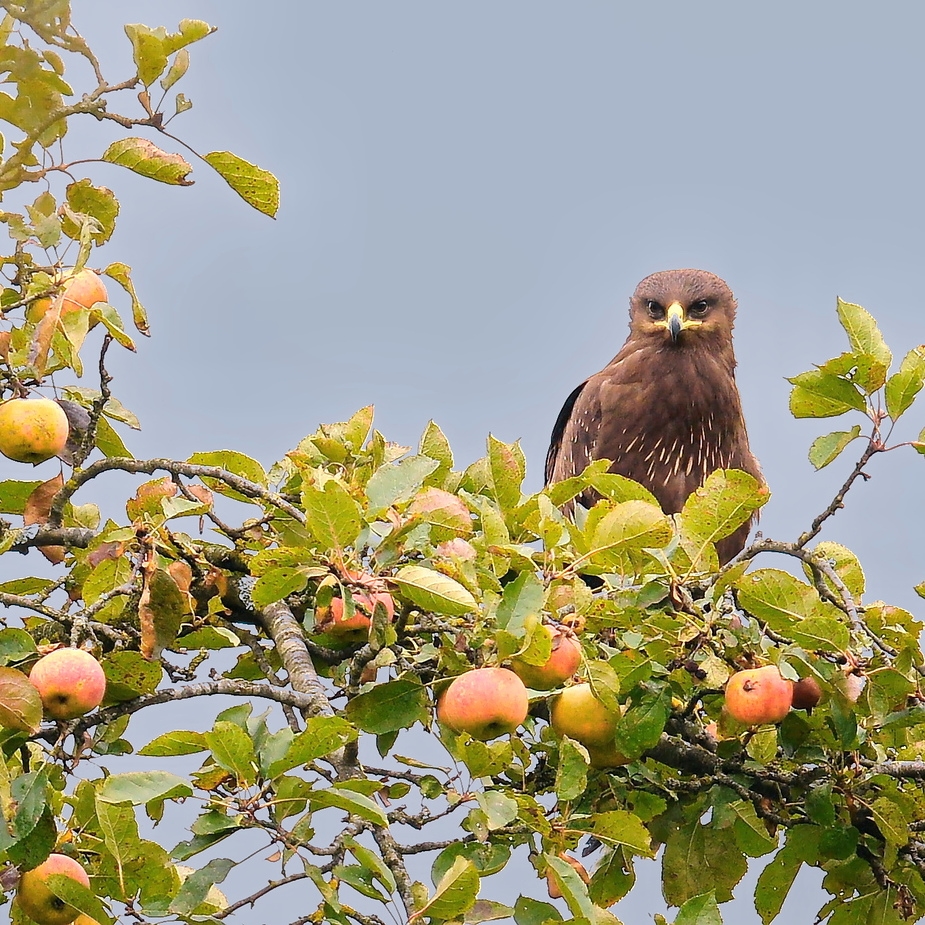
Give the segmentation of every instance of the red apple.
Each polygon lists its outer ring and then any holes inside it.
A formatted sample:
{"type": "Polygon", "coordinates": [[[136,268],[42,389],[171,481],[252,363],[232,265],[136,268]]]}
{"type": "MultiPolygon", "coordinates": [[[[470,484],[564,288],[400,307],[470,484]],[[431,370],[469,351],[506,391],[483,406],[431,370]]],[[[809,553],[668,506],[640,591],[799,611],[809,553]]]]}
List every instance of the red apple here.
{"type": "Polygon", "coordinates": [[[529,706],[527,692],[523,682],[513,672],[502,668],[490,667],[472,670],[456,677],[445,691],[438,702],[437,717],[441,723],[456,732],[468,732],[473,738],[486,741],[515,730],[526,718],[529,706]]]}
{"type": "Polygon", "coordinates": [[[94,656],[85,650],[73,648],[59,648],[40,658],[32,668],[29,678],[40,694],[45,712],[50,717],[57,720],[68,720],[85,714],[96,708],[101,702],[105,693],[106,684],[105,675],[101,666],[94,656]]]}
{"type": "Polygon", "coordinates": [[[553,699],[550,709],[550,722],[553,728],[558,734],[567,736],[580,742],[587,747],[612,746],[614,735],[621,715],[610,710],[594,696],[590,684],[583,682],[567,688],[553,699]]]}
{"type": "Polygon", "coordinates": [[[526,663],[522,658],[514,657],[511,665],[512,669],[521,679],[527,687],[536,690],[548,690],[558,687],[574,675],[581,662],[581,647],[574,635],[570,632],[544,624],[538,630],[548,634],[552,641],[552,652],[548,660],[541,666],[526,663]]]}
{"type": "Polygon", "coordinates": [[[726,684],[725,693],[725,706],[730,715],[739,722],[751,725],[774,723],[780,722],[790,710],[793,698],[793,682],[783,678],[775,665],[770,665],[759,668],[743,670],[732,675],[726,684]]]}
{"type": "Polygon", "coordinates": [[[810,710],[818,704],[821,698],[822,692],[821,688],[817,681],[811,676],[807,676],[793,683],[793,690],[792,705],[794,709],[810,710]]]}
{"type": "Polygon", "coordinates": [[[75,920],[80,913],[77,909],[67,904],[48,889],[45,882],[50,875],[60,874],[68,877],[89,888],[90,880],[84,868],[75,860],[65,855],[53,853],[43,862],[34,869],[22,873],[18,887],[17,898],[22,911],[39,925],[67,925],[75,920]]]}
{"type": "Polygon", "coordinates": [[[394,618],[395,610],[394,600],[388,592],[371,593],[355,592],[353,598],[355,608],[354,613],[350,618],[345,617],[343,598],[332,598],[329,609],[316,611],[316,625],[320,631],[336,635],[343,636],[360,631],[368,631],[376,603],[380,602],[385,608],[390,619],[394,618]]]}

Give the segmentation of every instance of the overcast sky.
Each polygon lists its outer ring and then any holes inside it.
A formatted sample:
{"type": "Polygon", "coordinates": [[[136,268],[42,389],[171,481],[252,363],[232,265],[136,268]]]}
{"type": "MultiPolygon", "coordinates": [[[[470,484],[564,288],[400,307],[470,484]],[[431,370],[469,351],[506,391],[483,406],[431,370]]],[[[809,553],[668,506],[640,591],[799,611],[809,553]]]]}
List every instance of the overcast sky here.
{"type": "MultiPolygon", "coordinates": [[[[197,164],[192,188],[176,189],[141,181],[113,166],[87,168],[122,199],[123,217],[98,262],[130,262],[155,335],[115,363],[114,392],[143,419],[144,431],[127,439],[135,454],[185,457],[195,450],[236,447],[269,464],[316,427],[375,402],[377,427],[390,439],[413,445],[431,417],[445,429],[461,466],[481,455],[487,433],[524,443],[530,489],[539,488],[548,434],[565,395],[615,354],[626,336],[628,298],[640,278],[656,270],[692,265],[725,277],[740,301],[736,338],[740,385],[752,442],[773,493],[760,525],[766,535],[790,540],[824,507],[853,464],[849,457],[814,475],[805,455],[812,438],[855,421],[794,422],[787,409],[788,377],[847,349],[835,316],[836,294],[869,308],[898,356],[922,341],[923,153],[921,51],[925,7],[911,3],[636,3],[528,0],[496,2],[264,2],[132,0],[104,4],[74,0],[74,15],[114,83],[132,73],[124,20],[174,28],[181,17],[203,18],[220,31],[191,49],[192,67],[179,87],[195,104],[171,129],[201,152],[228,149],[274,172],[282,183],[282,205],[276,222],[247,208],[205,165],[197,164]]],[[[868,574],[870,598],[916,608],[912,586],[925,578],[920,524],[925,461],[907,448],[877,459],[823,535],[858,551],[868,574]]],[[[83,157],[102,151],[112,133],[88,119],[72,140],[83,157]]],[[[651,921],[652,902],[640,898],[617,909],[628,922],[651,921]]],[[[925,423],[925,400],[898,429],[899,439],[912,439],[925,423]]],[[[744,885],[733,918],[740,925],[758,922],[744,885]]],[[[24,477],[15,464],[2,464],[0,478],[24,477]]],[[[805,904],[790,921],[811,921],[805,904]]]]}

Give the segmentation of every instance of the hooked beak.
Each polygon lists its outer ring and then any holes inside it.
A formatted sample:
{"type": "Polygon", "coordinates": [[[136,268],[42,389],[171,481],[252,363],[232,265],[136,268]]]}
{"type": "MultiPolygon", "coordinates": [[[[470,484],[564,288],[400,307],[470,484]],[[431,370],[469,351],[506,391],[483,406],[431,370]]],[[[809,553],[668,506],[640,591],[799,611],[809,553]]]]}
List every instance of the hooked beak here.
{"type": "Polygon", "coordinates": [[[678,302],[673,302],[668,306],[665,319],[655,323],[665,327],[669,334],[673,343],[676,343],[682,331],[690,328],[700,326],[701,321],[688,318],[685,317],[683,306],[678,302]]]}

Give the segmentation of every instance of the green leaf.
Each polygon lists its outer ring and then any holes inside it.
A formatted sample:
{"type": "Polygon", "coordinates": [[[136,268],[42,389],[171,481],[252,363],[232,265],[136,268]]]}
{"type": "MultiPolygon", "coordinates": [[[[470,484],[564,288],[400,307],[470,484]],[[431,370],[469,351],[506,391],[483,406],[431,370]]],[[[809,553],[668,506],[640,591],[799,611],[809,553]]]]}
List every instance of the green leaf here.
{"type": "MultiPolygon", "coordinates": [[[[113,279],[130,295],[132,302],[132,308],[133,322],[140,333],[146,335],[150,333],[145,309],[137,296],[131,277],[131,268],[124,263],[116,262],[110,264],[103,270],[103,274],[113,279]]],[[[113,416],[119,421],[119,417],[113,416]]],[[[132,427],[134,425],[127,421],[132,427]]]]}
{"type": "Polygon", "coordinates": [[[651,492],[639,483],[624,476],[614,473],[598,471],[592,468],[594,464],[586,469],[588,484],[604,497],[619,503],[635,500],[643,501],[657,507],[659,506],[657,499],[651,492]]]}
{"type": "Polygon", "coordinates": [[[362,528],[362,522],[358,505],[343,486],[333,479],[326,482],[323,489],[307,484],[303,486],[302,493],[303,504],[308,520],[308,525],[319,542],[331,550],[342,550],[352,545],[356,540],[362,528]]]}
{"type": "Polygon", "coordinates": [[[132,454],[127,448],[119,435],[105,417],[101,417],[97,422],[96,437],[96,447],[107,457],[113,457],[132,458],[132,454]]]}
{"type": "Polygon", "coordinates": [[[820,370],[811,370],[789,379],[793,386],[790,397],[790,410],[795,418],[817,418],[837,416],[852,410],[864,411],[866,407],[865,400],[858,388],[850,382],[837,376],[824,373],[820,370]]]}
{"type": "Polygon", "coordinates": [[[791,627],[790,634],[796,644],[808,650],[820,650],[832,652],[838,652],[848,649],[850,642],[850,632],[848,627],[835,618],[819,617],[810,617],[791,627]]]}
{"type": "Polygon", "coordinates": [[[546,854],[543,858],[569,909],[573,916],[582,918],[590,922],[594,922],[596,918],[594,906],[588,894],[587,887],[577,872],[567,861],[554,855],[546,854]]]}
{"type": "Polygon", "coordinates": [[[651,836],[637,815],[623,810],[613,810],[607,812],[595,813],[592,818],[589,830],[601,841],[612,846],[624,846],[635,854],[647,857],[654,857],[654,852],[651,846],[651,836]]]}
{"type": "Polygon", "coordinates": [[[422,486],[425,479],[438,468],[440,462],[425,456],[411,456],[400,460],[396,463],[388,462],[375,471],[369,480],[366,491],[369,502],[369,513],[375,515],[400,502],[410,500],[422,486]]]}
{"type": "Polygon", "coordinates": [[[464,857],[457,857],[453,864],[439,882],[433,895],[424,906],[416,910],[417,915],[427,915],[434,921],[444,921],[458,917],[473,907],[476,901],[480,886],[480,877],[473,863],[464,857]]]}
{"type": "Polygon", "coordinates": [[[425,484],[443,487],[447,475],[452,469],[454,462],[453,454],[447,439],[439,427],[434,421],[430,421],[422,435],[419,447],[419,453],[437,461],[439,467],[425,480],[425,484]]]}
{"type": "Polygon", "coordinates": [[[434,860],[431,871],[432,882],[436,885],[445,875],[458,857],[462,856],[473,864],[482,878],[499,872],[504,869],[511,857],[511,847],[502,843],[493,843],[489,841],[484,843],[474,842],[455,842],[443,850],[434,860]]]}
{"type": "Polygon", "coordinates": [[[535,900],[524,896],[519,896],[515,904],[513,917],[516,925],[544,925],[551,922],[563,922],[562,916],[556,908],[548,903],[535,900]]]}
{"type": "Polygon", "coordinates": [[[426,567],[409,565],[402,567],[392,580],[398,585],[403,595],[423,610],[450,616],[461,616],[476,610],[478,604],[467,589],[455,580],[426,567]]]}
{"type": "MultiPolygon", "coordinates": [[[[267,486],[267,476],[261,464],[245,454],[231,450],[200,452],[195,453],[187,460],[190,464],[217,467],[263,487],[267,486]]],[[[203,477],[202,481],[212,490],[229,497],[248,503],[254,503],[253,499],[240,493],[219,478],[203,477]]]]}
{"type": "Polygon", "coordinates": [[[688,899],[681,907],[673,925],[723,925],[714,890],[688,899]]]}
{"type": "Polygon", "coordinates": [[[496,613],[497,626],[519,638],[523,636],[527,617],[541,615],[543,607],[545,591],[543,584],[534,572],[524,571],[505,586],[496,613]]]}
{"type": "Polygon", "coordinates": [[[679,516],[682,531],[686,537],[701,549],[690,556],[695,563],[699,560],[704,548],[714,544],[731,534],[750,519],[756,510],[766,503],[769,497],[769,490],[754,477],[742,470],[717,470],[709,475],[702,486],[689,495],[679,516]]]}
{"type": "Polygon", "coordinates": [[[126,24],[123,28],[133,47],[133,56],[139,80],[148,88],[161,74],[166,69],[168,57],[165,51],[163,37],[158,35],[155,30],[140,24],[126,24]]]}
{"type": "Polygon", "coordinates": [[[217,764],[221,767],[233,773],[239,782],[246,786],[252,786],[256,781],[257,761],[253,742],[248,734],[236,723],[228,722],[216,722],[212,731],[206,732],[204,736],[217,764]]]}
{"type": "Polygon", "coordinates": [[[186,49],[182,49],[176,55],[167,73],[160,82],[162,89],[168,90],[173,86],[185,75],[189,68],[190,58],[189,53],[186,49]]]}
{"type": "Polygon", "coordinates": [[[165,771],[154,770],[148,771],[129,772],[110,776],[102,781],[96,799],[109,803],[130,803],[134,805],[144,804],[154,800],[174,796],[179,797],[192,795],[192,789],[185,779],[165,771]]]}
{"type": "MultiPolygon", "coordinates": [[[[96,226],[91,232],[91,238],[97,246],[104,244],[112,235],[120,208],[119,203],[112,191],[105,187],[94,186],[89,179],[83,179],[68,185],[66,189],[67,203],[71,212],[86,216],[95,221],[96,226]]],[[[81,229],[71,214],[65,213],[62,224],[63,232],[76,241],[80,239],[81,229]]]]}
{"type": "Polygon", "coordinates": [[[102,160],[128,169],[144,177],[171,185],[188,186],[194,182],[186,178],[193,168],[181,155],[167,153],[146,139],[135,137],[129,137],[113,142],[102,155],[102,160]]]}
{"type": "Polygon", "coordinates": [[[275,217],[279,207],[279,181],[271,172],[264,170],[236,155],[227,151],[215,151],[206,154],[203,158],[228,184],[242,199],[255,209],[271,217],[275,217]]]}
{"type": "Polygon", "coordinates": [[[746,751],[750,758],[759,764],[766,765],[773,761],[777,754],[778,739],[776,726],[762,726],[750,737],[746,746],[746,751]]]}
{"type": "Polygon", "coordinates": [[[90,917],[102,925],[113,925],[114,921],[100,901],[91,890],[67,875],[61,874],[52,874],[45,879],[44,884],[50,892],[69,905],[90,917]]]}
{"type": "Polygon", "coordinates": [[[576,799],[586,792],[587,786],[587,775],[589,764],[589,758],[587,750],[583,745],[568,738],[562,737],[559,748],[559,759],[556,769],[556,795],[560,801],[567,801],[576,799]]]}
{"type": "Polygon", "coordinates": [[[781,849],[764,869],[759,876],[755,892],[755,907],[761,918],[763,925],[767,925],[778,915],[802,864],[802,859],[789,843],[781,849]]]}
{"type": "Polygon", "coordinates": [[[274,602],[282,600],[289,595],[303,590],[307,584],[307,576],[302,568],[282,567],[269,570],[257,580],[252,589],[251,596],[255,608],[261,609],[274,602]]]}
{"type": "Polygon", "coordinates": [[[885,396],[887,412],[895,422],[912,404],[916,396],[925,384],[925,345],[921,345],[910,350],[902,360],[899,370],[887,380],[885,388],[885,396]]]}
{"type": "Polygon", "coordinates": [[[186,755],[208,750],[209,746],[203,734],[195,731],[177,730],[158,736],[141,749],[138,754],[144,756],[162,757],[186,755]]]}
{"type": "Polygon", "coordinates": [[[188,876],[184,881],[178,893],[169,906],[169,913],[185,916],[194,911],[206,898],[213,885],[222,882],[230,871],[237,865],[234,861],[224,858],[218,858],[210,861],[204,867],[188,876]]]}
{"type": "Polygon", "coordinates": [[[851,348],[855,353],[872,355],[886,370],[892,362],[892,356],[873,317],[862,306],[837,299],[837,311],[839,319],[848,336],[851,348]]]}
{"type": "Polygon", "coordinates": [[[43,713],[42,701],[38,691],[25,674],[20,671],[6,667],[0,667],[0,726],[30,734],[37,732],[41,724],[43,713]]]}
{"type": "Polygon", "coordinates": [[[630,758],[637,758],[644,752],[658,743],[671,710],[671,691],[666,687],[663,691],[645,693],[638,703],[634,702],[625,713],[617,727],[615,738],[615,743],[617,750],[630,758]]]}
{"type": "Polygon", "coordinates": [[[23,515],[26,502],[35,490],[43,483],[39,481],[25,481],[5,480],[0,483],[0,513],[23,515]]]}
{"type": "Polygon", "coordinates": [[[836,459],[847,446],[861,434],[861,425],[856,425],[849,431],[837,431],[817,438],[813,441],[808,454],[809,460],[816,470],[823,468],[836,459]]]}
{"type": "Polygon", "coordinates": [[[495,830],[503,827],[511,823],[518,817],[519,809],[517,802],[511,797],[497,790],[488,790],[476,794],[476,801],[485,815],[489,830],[495,830]]]}
{"type": "Polygon", "coordinates": [[[426,690],[417,676],[408,673],[402,677],[376,686],[352,698],[347,704],[346,713],[349,720],[364,731],[379,735],[411,727],[416,722],[426,723],[430,716],[426,690]]]}
{"type": "Polygon", "coordinates": [[[794,624],[815,613],[817,597],[815,589],[786,572],[767,568],[757,570],[746,575],[739,581],[738,599],[741,606],[756,617],[767,622],[773,631],[787,635],[792,631],[794,624]]]}
{"type": "Polygon", "coordinates": [[[664,851],[662,867],[662,884],[664,897],[669,904],[680,906],[689,899],[702,894],[704,885],[708,884],[715,889],[718,901],[725,902],[732,898],[732,889],[746,873],[747,863],[735,840],[727,831],[700,824],[699,813],[675,828],[668,836],[664,851]]]}
{"type": "Polygon", "coordinates": [[[909,842],[910,833],[908,827],[908,822],[899,804],[895,801],[886,796],[881,796],[874,801],[871,807],[873,818],[880,831],[888,843],[895,848],[901,847],[909,842]]]}
{"type": "Polygon", "coordinates": [[[275,778],[295,767],[305,765],[317,759],[325,757],[357,738],[357,730],[342,717],[322,716],[309,718],[306,723],[306,728],[292,740],[284,757],[271,765],[268,774],[269,778],[275,778]]]}
{"type": "Polygon", "coordinates": [[[489,435],[488,440],[488,458],[495,498],[502,510],[508,510],[517,506],[521,498],[521,485],[525,476],[522,453],[518,444],[508,445],[489,435]]]}
{"type": "Polygon", "coordinates": [[[47,801],[47,790],[49,766],[44,766],[38,770],[22,774],[12,782],[11,794],[16,809],[11,826],[13,836],[18,841],[27,837],[36,827],[45,812],[47,801]]]}
{"type": "Polygon", "coordinates": [[[137,651],[114,651],[106,656],[102,664],[106,678],[106,704],[131,700],[141,695],[153,693],[157,688],[162,678],[163,670],[159,662],[147,660],[137,651]]]}
{"type": "Polygon", "coordinates": [[[388,822],[386,815],[380,806],[367,796],[340,786],[335,785],[327,789],[319,791],[311,791],[306,795],[313,810],[334,807],[345,811],[380,826],[386,826],[388,822]]]}
{"type": "Polygon", "coordinates": [[[132,863],[137,854],[139,835],[133,808],[127,804],[111,804],[96,799],[95,808],[100,830],[105,844],[116,863],[121,882],[124,878],[124,868],[132,863]]]}

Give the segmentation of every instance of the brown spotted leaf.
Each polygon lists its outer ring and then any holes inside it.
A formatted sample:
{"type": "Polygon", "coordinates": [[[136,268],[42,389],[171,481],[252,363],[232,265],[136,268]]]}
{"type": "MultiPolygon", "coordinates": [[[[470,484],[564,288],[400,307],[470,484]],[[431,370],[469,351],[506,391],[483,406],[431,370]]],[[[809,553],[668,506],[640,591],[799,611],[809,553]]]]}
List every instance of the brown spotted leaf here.
{"type": "Polygon", "coordinates": [[[166,570],[156,568],[146,573],[139,605],[139,620],[141,631],[141,653],[148,660],[156,660],[164,649],[173,643],[176,638],[183,619],[189,612],[189,598],[178,586],[175,580],[166,570]]]}
{"type": "MultiPolygon", "coordinates": [[[[41,484],[33,490],[26,501],[23,514],[25,525],[45,524],[48,519],[54,497],[63,486],[64,482],[63,477],[60,473],[53,478],[41,484]]],[[[46,546],[37,548],[52,564],[58,564],[64,561],[66,553],[65,546],[46,546]]]]}

